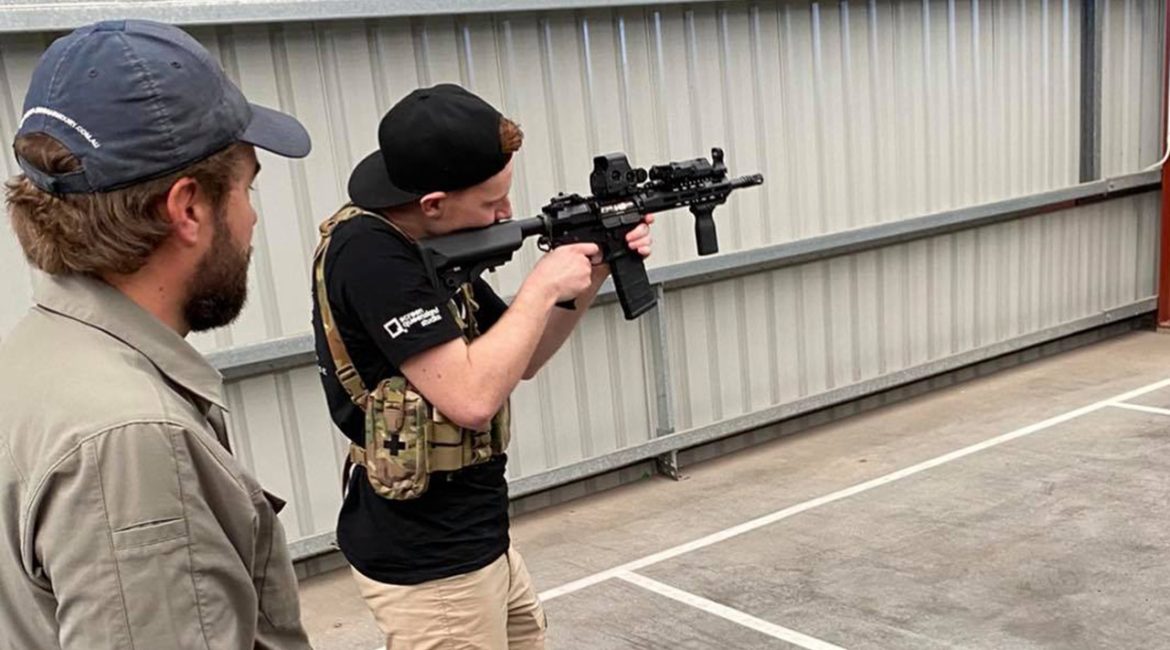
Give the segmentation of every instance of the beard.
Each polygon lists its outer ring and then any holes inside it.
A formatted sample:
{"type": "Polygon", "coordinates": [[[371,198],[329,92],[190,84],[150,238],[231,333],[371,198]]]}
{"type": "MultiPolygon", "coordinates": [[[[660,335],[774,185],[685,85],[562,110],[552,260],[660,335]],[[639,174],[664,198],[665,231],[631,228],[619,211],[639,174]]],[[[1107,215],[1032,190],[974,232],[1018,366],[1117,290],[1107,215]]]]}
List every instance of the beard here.
{"type": "Polygon", "coordinates": [[[200,261],[188,286],[187,299],[183,312],[191,331],[200,332],[228,325],[239,315],[246,301],[247,293],[247,273],[252,249],[241,250],[233,242],[224,216],[218,217],[211,247],[200,261]]]}

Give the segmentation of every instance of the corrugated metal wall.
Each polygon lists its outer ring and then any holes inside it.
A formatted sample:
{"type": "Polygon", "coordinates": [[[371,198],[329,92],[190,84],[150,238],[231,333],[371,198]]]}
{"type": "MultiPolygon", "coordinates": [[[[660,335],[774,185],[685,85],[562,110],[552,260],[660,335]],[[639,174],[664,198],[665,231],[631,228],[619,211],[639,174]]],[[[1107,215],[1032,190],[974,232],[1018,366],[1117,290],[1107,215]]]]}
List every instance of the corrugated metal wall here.
{"type": "Polygon", "coordinates": [[[1156,293],[1154,269],[1159,196],[1151,194],[933,238],[688,289],[668,294],[668,313],[679,428],[691,428],[900,371],[1131,303],[1156,293]]]}
{"type": "MultiPolygon", "coordinates": [[[[722,145],[733,173],[763,172],[767,185],[738,193],[717,216],[723,251],[741,250],[1072,185],[1078,181],[1080,136],[1080,4],[1068,1],[872,1],[720,3],[651,8],[213,27],[193,29],[252,99],[295,113],[314,135],[314,154],[300,163],[266,156],[256,198],[260,212],[250,306],[232,327],[195,340],[205,352],[305,333],[309,330],[308,265],[318,223],[339,204],[350,165],[374,148],[376,124],[383,110],[415,86],[453,80],[469,86],[521,123],[528,135],[517,165],[513,199],[519,214],[532,214],[557,190],[584,192],[593,154],[623,149],[640,165],[704,155],[722,145]]],[[[696,426],[876,377],[1146,298],[1154,293],[1158,195],[1144,195],[666,293],[665,311],[676,427],[696,426]]],[[[537,380],[523,384],[514,397],[518,433],[511,449],[510,476],[524,476],[649,439],[656,427],[650,326],[626,322],[612,303],[593,310],[575,336],[537,380]]],[[[341,438],[332,432],[313,367],[231,382],[232,432],[241,456],[271,489],[292,499],[283,517],[293,540],[332,530],[338,499],[341,438]]],[[[1104,5],[1102,167],[1107,175],[1135,171],[1159,157],[1162,4],[1156,0],[1108,0],[1104,5]]],[[[50,36],[42,34],[0,35],[0,137],[10,142],[29,73],[50,36]]],[[[11,298],[0,307],[0,337],[28,305],[30,275],[8,230],[0,234],[0,291],[11,298]]],[[[661,218],[652,266],[694,258],[691,217],[682,212],[661,218]]],[[[535,257],[531,248],[491,279],[502,293],[512,293],[535,257]]],[[[4,155],[0,173],[12,175],[16,166],[4,155]]]]}

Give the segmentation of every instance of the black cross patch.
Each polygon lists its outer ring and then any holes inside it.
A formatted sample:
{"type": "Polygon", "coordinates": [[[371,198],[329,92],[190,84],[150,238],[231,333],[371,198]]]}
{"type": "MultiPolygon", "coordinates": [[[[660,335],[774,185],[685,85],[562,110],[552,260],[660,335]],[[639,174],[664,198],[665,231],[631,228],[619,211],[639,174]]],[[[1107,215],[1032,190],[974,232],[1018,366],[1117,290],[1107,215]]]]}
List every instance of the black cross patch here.
{"type": "Polygon", "coordinates": [[[392,433],[384,443],[384,447],[388,449],[391,455],[395,456],[399,455],[399,451],[403,451],[406,449],[406,445],[401,442],[400,437],[398,433],[392,433]]]}

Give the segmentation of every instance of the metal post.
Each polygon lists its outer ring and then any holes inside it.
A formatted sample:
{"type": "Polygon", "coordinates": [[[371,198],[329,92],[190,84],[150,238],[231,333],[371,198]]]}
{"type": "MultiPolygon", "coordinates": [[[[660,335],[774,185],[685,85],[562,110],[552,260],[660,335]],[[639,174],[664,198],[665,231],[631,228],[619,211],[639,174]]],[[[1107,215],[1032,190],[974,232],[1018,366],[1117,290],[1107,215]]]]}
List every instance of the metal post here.
{"type": "Polygon", "coordinates": [[[1081,104],[1080,182],[1088,182],[1100,178],[1101,166],[1102,44],[1102,28],[1099,20],[1101,0],[1083,0],[1081,7],[1081,104]]]}
{"type": "MultiPolygon", "coordinates": [[[[665,310],[665,291],[662,284],[654,286],[657,299],[657,306],[646,314],[649,319],[648,326],[652,341],[651,351],[656,391],[656,425],[655,438],[675,433],[673,392],[669,362],[669,334],[667,326],[665,310]]],[[[678,481],[681,477],[676,450],[672,450],[656,457],[656,468],[659,473],[678,481]]]]}
{"type": "MultiPolygon", "coordinates": [[[[1170,329],[1170,194],[1167,190],[1167,182],[1170,178],[1170,160],[1162,165],[1161,175],[1162,183],[1162,193],[1160,243],[1160,252],[1158,260],[1158,301],[1157,324],[1159,329],[1170,329]]],[[[1167,130],[1170,126],[1167,119],[1170,114],[1170,7],[1163,3],[1164,19],[1163,44],[1164,48],[1163,75],[1162,135],[1164,147],[1170,146],[1167,130]]]]}
{"type": "Polygon", "coordinates": [[[1166,190],[1170,181],[1170,161],[1162,165],[1162,184],[1160,238],[1160,251],[1158,259],[1158,289],[1157,312],[1157,327],[1162,330],[1170,330],[1170,191],[1166,190]]]}

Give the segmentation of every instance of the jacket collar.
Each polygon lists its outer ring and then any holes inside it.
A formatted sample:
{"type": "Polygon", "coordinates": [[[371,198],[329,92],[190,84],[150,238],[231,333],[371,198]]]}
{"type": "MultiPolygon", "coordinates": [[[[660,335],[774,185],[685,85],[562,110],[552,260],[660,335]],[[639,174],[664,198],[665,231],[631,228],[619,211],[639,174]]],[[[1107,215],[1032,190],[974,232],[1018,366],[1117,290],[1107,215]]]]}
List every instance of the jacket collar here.
{"type": "Polygon", "coordinates": [[[140,352],[168,378],[205,402],[216,405],[225,410],[222,375],[189,343],[175,331],[160,321],[120,291],[100,279],[85,275],[51,275],[38,273],[39,281],[34,291],[34,301],[41,307],[103,331],[140,352]]]}

